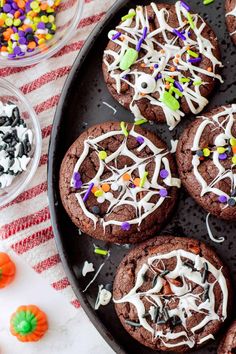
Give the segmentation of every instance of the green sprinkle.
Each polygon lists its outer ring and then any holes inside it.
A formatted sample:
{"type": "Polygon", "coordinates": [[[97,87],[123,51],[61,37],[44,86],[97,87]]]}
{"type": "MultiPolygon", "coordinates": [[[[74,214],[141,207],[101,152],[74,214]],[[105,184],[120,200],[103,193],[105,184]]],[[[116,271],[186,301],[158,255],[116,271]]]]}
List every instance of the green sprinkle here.
{"type": "Polygon", "coordinates": [[[213,0],[204,0],[203,3],[205,5],[211,4],[211,3],[215,1],[213,0]]]}
{"type": "Polygon", "coordinates": [[[120,125],[121,128],[123,133],[127,138],[129,134],[127,129],[125,125],[125,122],[121,122],[120,125]]]}
{"type": "Polygon", "coordinates": [[[135,12],[131,12],[121,18],[122,22],[126,21],[128,19],[132,18],[136,16],[136,13],[135,12]]]}
{"type": "Polygon", "coordinates": [[[175,93],[180,97],[184,96],[183,95],[180,91],[181,90],[176,89],[178,88],[172,87],[171,86],[170,93],[174,92],[175,93]]]}
{"type": "Polygon", "coordinates": [[[187,13],[187,18],[191,28],[192,29],[196,28],[195,27],[193,20],[193,19],[190,13],[187,13]]]}
{"type": "Polygon", "coordinates": [[[108,255],[109,251],[101,249],[102,248],[97,248],[97,246],[94,250],[95,255],[96,254],[105,256],[108,255]]]}
{"type": "Polygon", "coordinates": [[[174,81],[174,79],[167,76],[165,79],[168,83],[169,82],[173,83],[174,81]]]}
{"type": "Polygon", "coordinates": [[[187,53],[191,56],[195,58],[197,58],[199,55],[196,53],[190,50],[187,50],[187,53]]]}
{"type": "Polygon", "coordinates": [[[178,110],[180,107],[180,105],[177,99],[173,96],[172,96],[170,92],[166,91],[164,91],[163,95],[162,95],[160,100],[169,108],[174,111],[178,110]]]}
{"type": "Polygon", "coordinates": [[[134,123],[134,125],[141,125],[146,123],[149,121],[146,119],[138,119],[140,120],[136,120],[134,123]]]}
{"type": "Polygon", "coordinates": [[[98,155],[100,160],[105,160],[107,156],[107,155],[106,151],[100,151],[98,155]]]}
{"type": "Polygon", "coordinates": [[[200,79],[199,81],[195,81],[193,84],[194,86],[198,86],[202,84],[202,81],[200,79]]]}
{"type": "Polygon", "coordinates": [[[148,173],[149,172],[145,171],[143,176],[140,182],[140,188],[144,188],[143,187],[146,181],[148,174],[148,173]]]}
{"type": "Polygon", "coordinates": [[[179,82],[180,81],[182,83],[190,82],[190,79],[188,78],[180,78],[179,82]]]}
{"type": "Polygon", "coordinates": [[[128,48],[121,60],[119,68],[124,71],[129,69],[136,61],[138,58],[138,51],[132,48],[128,48]]]}

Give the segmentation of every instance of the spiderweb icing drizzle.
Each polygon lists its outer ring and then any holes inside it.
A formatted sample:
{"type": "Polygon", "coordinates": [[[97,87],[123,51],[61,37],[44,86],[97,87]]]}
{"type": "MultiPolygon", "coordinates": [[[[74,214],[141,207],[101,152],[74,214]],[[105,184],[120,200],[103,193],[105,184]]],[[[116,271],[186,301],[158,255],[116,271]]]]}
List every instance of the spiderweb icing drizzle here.
{"type": "MultiPolygon", "coordinates": [[[[128,19],[116,27],[117,31],[111,30],[108,35],[109,39],[119,46],[119,50],[115,51],[110,49],[105,50],[104,55],[104,62],[107,68],[109,75],[115,80],[117,93],[121,94],[121,87],[122,83],[126,83],[133,89],[132,98],[130,109],[134,115],[136,120],[144,119],[136,102],[144,98],[139,84],[142,77],[144,81],[151,82],[153,88],[149,94],[145,94],[145,98],[149,100],[151,105],[161,107],[164,113],[168,126],[172,129],[176,126],[185,114],[181,109],[175,110],[170,109],[165,103],[161,101],[161,97],[165,91],[165,79],[170,76],[179,82],[185,75],[194,82],[200,82],[202,75],[217,79],[222,82],[223,81],[220,75],[216,74],[216,66],[222,67],[222,63],[214,56],[213,51],[214,47],[208,39],[201,35],[206,25],[199,15],[193,14],[192,17],[194,29],[190,25],[185,23],[189,12],[182,6],[180,0],[175,4],[175,8],[179,24],[177,28],[179,32],[184,31],[185,40],[182,48],[177,43],[179,36],[169,39],[168,36],[174,29],[167,23],[169,14],[167,10],[163,8],[159,11],[155,3],[151,3],[151,6],[159,23],[159,28],[152,31],[146,8],[140,6],[135,10],[131,9],[129,13],[136,12],[135,18],[128,19]],[[122,58],[128,48],[137,46],[144,32],[147,27],[147,36],[142,40],[141,48],[143,56],[139,56],[134,65],[145,63],[145,73],[150,68],[150,74],[144,74],[144,71],[133,67],[122,72],[118,69],[122,58]],[[212,67],[212,71],[210,72],[190,62],[191,57],[186,51],[186,46],[210,60],[212,67]],[[170,71],[172,64],[172,59],[178,55],[178,63],[174,63],[175,71],[170,71]],[[161,34],[165,41],[165,45],[157,41],[156,36],[161,34]],[[123,36],[113,40],[113,36],[118,32],[120,30],[123,36]],[[192,39],[191,32],[195,34],[197,39],[192,39]],[[108,56],[113,58],[111,64],[108,60],[108,56]],[[200,18],[202,24],[196,24],[200,18]],[[155,77],[156,82],[153,87],[153,80],[155,77]]],[[[189,82],[182,82],[181,86],[183,90],[181,93],[184,97],[191,111],[195,114],[199,113],[206,105],[209,101],[201,94],[199,85],[194,86],[189,84],[189,82]]],[[[180,98],[176,92],[175,98],[180,98]]],[[[207,84],[207,82],[202,82],[202,84],[207,84]]]]}
{"type": "Polygon", "coordinates": [[[143,264],[136,276],[136,281],[134,286],[129,293],[120,299],[114,299],[115,303],[120,304],[129,302],[135,306],[140,325],[152,334],[154,339],[160,339],[167,348],[185,345],[192,347],[214,337],[210,334],[202,338],[196,343],[197,331],[203,329],[211,320],[224,321],[227,316],[228,293],[226,281],[221,269],[217,269],[207,260],[203,257],[181,249],[177,249],[165,254],[159,254],[147,259],[147,262],[143,264]],[[167,320],[163,323],[170,323],[173,317],[177,316],[181,325],[179,332],[161,328],[162,326],[157,324],[159,318],[166,318],[166,310],[168,315],[167,320]],[[217,282],[222,292],[222,310],[220,315],[215,312],[215,299],[214,288],[217,282]],[[156,280],[150,289],[143,292],[139,290],[145,282],[145,277],[147,272],[151,272],[156,280]],[[159,274],[163,274],[165,270],[165,261],[175,257],[176,261],[175,269],[169,271],[165,279],[159,274]],[[203,314],[198,324],[188,330],[186,324],[190,317],[198,313],[203,314]],[[168,281],[172,294],[168,296],[162,294],[163,288],[168,281]],[[150,302],[149,312],[151,319],[145,315],[147,310],[144,300],[146,304],[150,302]],[[177,278],[181,280],[181,286],[176,286],[173,281],[177,278]],[[196,293],[192,291],[194,286],[201,287],[200,292],[196,293]],[[158,317],[154,322],[153,313],[158,309],[158,317]],[[211,274],[215,277],[213,282],[207,282],[211,274]],[[208,276],[204,275],[206,268],[208,276]],[[174,301],[177,306],[172,306],[174,301]]]}
{"type": "MultiPolygon", "coordinates": [[[[125,137],[122,130],[111,131],[94,138],[90,138],[84,141],[84,149],[74,168],[74,173],[78,172],[83,162],[89,155],[91,151],[95,151],[98,157],[101,150],[101,143],[108,138],[116,136],[124,136],[123,140],[120,144],[119,148],[114,152],[107,156],[105,160],[99,159],[99,166],[94,177],[87,183],[83,183],[81,187],[76,193],[76,197],[85,215],[93,221],[95,228],[98,221],[102,224],[104,228],[108,225],[122,225],[122,221],[112,220],[107,220],[107,218],[117,207],[124,206],[130,206],[134,208],[136,217],[131,220],[127,220],[131,225],[136,224],[140,225],[144,219],[162,205],[166,198],[160,195],[160,190],[166,187],[180,187],[180,179],[172,177],[169,162],[167,157],[168,151],[156,147],[148,138],[136,133],[134,127],[129,131],[129,135],[137,139],[138,137],[143,139],[143,143],[136,150],[140,152],[147,147],[148,147],[152,153],[149,157],[139,157],[127,148],[127,141],[128,137],[125,137]],[[96,187],[104,183],[108,184],[111,188],[110,193],[105,193],[105,197],[110,203],[106,214],[104,218],[97,216],[88,210],[83,198],[92,182],[96,187]],[[131,176],[136,170],[141,178],[146,169],[146,166],[152,162],[156,163],[152,177],[147,178],[143,187],[138,186],[131,188],[129,182],[125,182],[122,177],[128,172],[131,176]],[[130,167],[126,165],[120,169],[117,166],[117,158],[123,156],[132,159],[133,163],[130,167]],[[161,183],[157,182],[162,165],[169,174],[161,183]],[[106,168],[109,172],[109,177],[103,179],[103,174],[106,168]],[[156,203],[151,200],[154,195],[159,197],[156,203]],[[143,198],[139,199],[138,196],[140,192],[145,192],[143,198]]],[[[72,178],[70,187],[74,187],[72,178]]]]}
{"type": "Polygon", "coordinates": [[[201,157],[196,154],[193,156],[192,161],[193,170],[195,177],[199,183],[201,187],[201,196],[203,196],[207,193],[211,192],[218,196],[224,196],[228,200],[230,197],[230,195],[216,187],[216,184],[221,181],[226,179],[230,180],[231,186],[231,192],[235,190],[236,186],[236,172],[235,165],[233,162],[230,169],[226,169],[219,159],[219,154],[216,147],[224,147],[229,145],[229,139],[234,138],[232,134],[232,128],[236,121],[236,119],[234,116],[236,112],[236,104],[231,105],[233,106],[228,107],[224,107],[223,111],[220,112],[213,115],[212,119],[203,116],[198,119],[203,119],[197,130],[195,136],[193,143],[192,151],[197,152],[200,148],[200,143],[201,137],[206,127],[210,125],[213,129],[216,127],[220,127],[223,132],[218,135],[215,138],[212,159],[214,164],[218,170],[218,173],[214,180],[213,179],[209,185],[207,183],[199,171],[199,167],[201,163],[201,157]]]}

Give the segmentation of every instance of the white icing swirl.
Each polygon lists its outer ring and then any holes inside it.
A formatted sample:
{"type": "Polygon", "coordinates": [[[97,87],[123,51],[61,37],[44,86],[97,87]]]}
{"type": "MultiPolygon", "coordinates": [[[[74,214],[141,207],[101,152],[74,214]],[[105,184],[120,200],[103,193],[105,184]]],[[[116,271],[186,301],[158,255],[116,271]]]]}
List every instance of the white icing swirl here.
{"type": "MultiPolygon", "coordinates": [[[[207,25],[200,16],[195,14],[191,15],[194,25],[194,29],[185,21],[189,14],[179,0],[175,5],[175,9],[179,24],[176,29],[172,28],[168,23],[169,13],[165,8],[158,10],[156,3],[151,3],[152,9],[159,24],[159,28],[150,32],[150,24],[146,9],[139,5],[136,10],[132,9],[129,11],[136,13],[134,25],[132,19],[128,19],[116,27],[116,31],[113,30],[109,32],[108,36],[111,41],[118,30],[123,35],[113,40],[119,47],[119,51],[108,49],[104,51],[104,62],[107,68],[109,75],[115,80],[117,93],[121,93],[121,86],[122,82],[126,83],[133,89],[132,98],[130,109],[134,115],[136,120],[144,119],[136,103],[144,97],[149,100],[151,105],[158,106],[163,110],[166,120],[168,126],[172,129],[176,126],[185,114],[181,109],[175,111],[167,107],[160,99],[165,90],[165,79],[170,76],[180,83],[185,74],[194,82],[200,82],[201,78],[200,74],[223,81],[220,75],[216,74],[216,67],[222,67],[222,63],[217,59],[213,53],[215,49],[210,40],[201,35],[207,25]],[[142,41],[141,48],[145,55],[136,60],[135,64],[143,62],[146,68],[150,69],[150,78],[148,81],[148,89],[144,90],[140,87],[140,78],[145,74],[140,70],[131,68],[120,73],[119,68],[120,63],[127,49],[131,47],[136,47],[142,38],[146,26],[148,35],[142,41]],[[211,71],[209,71],[193,64],[189,59],[193,59],[187,51],[187,47],[210,60],[212,66],[211,71]],[[181,48],[177,43],[179,36],[168,38],[168,34],[177,29],[180,34],[184,31],[184,46],[181,48]],[[166,44],[159,43],[156,36],[161,34],[164,39],[166,44]],[[113,58],[111,63],[107,61],[108,56],[113,58]],[[173,58],[178,58],[177,61],[172,63],[173,58]],[[171,66],[175,68],[175,71],[170,71],[171,66]],[[156,77],[156,86],[152,81],[156,77]],[[127,76],[132,79],[128,81],[127,76]],[[192,39],[196,35],[196,40],[192,39]],[[157,79],[158,75],[162,77],[157,79]]],[[[188,81],[181,84],[183,90],[182,94],[186,101],[192,113],[197,114],[207,105],[208,100],[201,95],[199,85],[189,87],[188,81]]],[[[175,99],[180,97],[175,92],[175,99]]],[[[201,84],[208,84],[208,81],[201,84]]]]}
{"type": "MultiPolygon", "coordinates": [[[[113,299],[116,304],[130,303],[135,306],[140,325],[152,334],[154,340],[159,338],[167,348],[185,345],[191,348],[213,337],[213,335],[208,335],[202,338],[197,341],[197,337],[196,332],[203,329],[210,321],[224,321],[227,317],[228,292],[226,280],[222,272],[222,269],[218,269],[205,258],[182,249],[177,249],[164,254],[158,254],[147,259],[138,272],[136,276],[136,281],[134,287],[125,296],[120,299],[113,299]],[[155,308],[159,311],[159,319],[165,317],[164,311],[167,309],[169,320],[175,316],[180,320],[181,327],[179,332],[162,329],[155,316],[155,308]],[[215,310],[215,301],[216,303],[214,289],[217,282],[219,286],[222,294],[221,314],[215,310]],[[138,291],[145,282],[145,276],[147,272],[153,273],[155,281],[150,289],[146,291],[138,291]],[[173,258],[177,259],[174,269],[169,271],[165,278],[159,275],[167,270],[164,262],[173,258]],[[192,316],[198,313],[204,314],[195,326],[190,329],[187,323],[192,316]],[[172,295],[164,295],[163,289],[167,282],[172,292],[172,295]],[[148,311],[150,317],[146,316],[147,310],[144,305],[144,301],[152,304],[148,311]],[[191,290],[196,286],[201,288],[200,292],[196,293],[191,290]],[[181,279],[177,287],[174,280],[181,279]],[[212,279],[212,275],[214,278],[210,282],[206,279],[212,279]],[[191,262],[191,266],[186,264],[191,262]]],[[[163,322],[168,324],[168,320],[163,322]]]]}

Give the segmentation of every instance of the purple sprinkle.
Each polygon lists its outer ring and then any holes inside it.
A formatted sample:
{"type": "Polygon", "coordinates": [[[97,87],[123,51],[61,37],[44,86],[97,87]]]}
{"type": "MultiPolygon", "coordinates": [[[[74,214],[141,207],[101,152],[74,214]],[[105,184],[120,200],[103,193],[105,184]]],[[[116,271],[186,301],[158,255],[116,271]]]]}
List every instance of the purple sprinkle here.
{"type": "Polygon", "coordinates": [[[145,25],[143,32],[143,36],[142,36],[144,40],[146,38],[147,34],[147,30],[148,30],[146,26],[145,25]]]}
{"type": "Polygon", "coordinates": [[[32,28],[28,27],[25,31],[27,33],[31,33],[33,31],[32,28]]]}
{"type": "Polygon", "coordinates": [[[12,15],[16,14],[15,13],[15,10],[13,8],[9,13],[12,15]]]}
{"type": "Polygon", "coordinates": [[[226,160],[228,157],[226,153],[222,153],[224,154],[219,154],[219,160],[226,160]]]}
{"type": "Polygon", "coordinates": [[[79,172],[74,172],[73,177],[73,179],[78,181],[79,180],[81,179],[81,176],[79,172]]]}
{"type": "Polygon", "coordinates": [[[89,187],[83,198],[83,202],[86,202],[89,196],[94,185],[94,183],[91,183],[89,186],[89,187]]]}
{"type": "Polygon", "coordinates": [[[17,55],[19,56],[24,56],[25,54],[26,53],[22,52],[17,55]]]}
{"type": "Polygon", "coordinates": [[[13,54],[8,54],[8,58],[10,59],[14,59],[16,56],[16,55],[12,53],[13,54]]]}
{"type": "Polygon", "coordinates": [[[136,139],[137,142],[142,145],[144,142],[145,141],[143,137],[142,136],[138,136],[136,139]]]}
{"type": "Polygon", "coordinates": [[[18,46],[16,46],[13,51],[15,55],[17,55],[21,53],[21,48],[18,46]]]}
{"type": "Polygon", "coordinates": [[[125,231],[129,231],[131,226],[128,222],[123,222],[121,225],[122,230],[125,231]]]}
{"type": "Polygon", "coordinates": [[[18,6],[14,1],[12,4],[12,8],[16,10],[18,10],[18,6]]]}
{"type": "Polygon", "coordinates": [[[193,63],[197,63],[201,61],[202,60],[201,57],[197,57],[199,58],[194,58],[188,59],[188,62],[193,63]]]}
{"type": "Polygon", "coordinates": [[[154,68],[158,68],[160,66],[158,64],[154,64],[154,68]]]}
{"type": "Polygon", "coordinates": [[[131,184],[130,186],[131,188],[135,188],[137,187],[133,184],[131,184]]]}
{"type": "Polygon", "coordinates": [[[160,177],[163,179],[167,178],[169,174],[169,173],[166,169],[162,169],[160,172],[160,177]]]}
{"type": "Polygon", "coordinates": [[[44,22],[40,22],[37,24],[37,28],[40,29],[45,29],[45,23],[44,22]]]}
{"type": "Polygon", "coordinates": [[[139,52],[141,49],[142,44],[144,39],[143,38],[139,38],[141,39],[139,40],[137,45],[136,46],[136,50],[139,52]]]}
{"type": "Polygon", "coordinates": [[[24,31],[21,30],[19,31],[18,32],[19,37],[24,37],[25,34],[24,31]]]}
{"type": "Polygon", "coordinates": [[[26,16],[23,16],[23,15],[18,18],[22,21],[24,21],[26,18],[26,16]]]}
{"type": "Polygon", "coordinates": [[[191,31],[188,32],[188,37],[192,36],[191,35],[191,31]]]}
{"type": "Polygon", "coordinates": [[[127,80],[128,76],[127,74],[123,76],[122,75],[122,79],[127,80]]]}
{"type": "Polygon", "coordinates": [[[182,1],[181,0],[181,5],[188,11],[190,11],[190,7],[189,6],[186,2],[182,1]]]}
{"type": "Polygon", "coordinates": [[[10,4],[6,4],[3,6],[3,10],[5,13],[9,13],[11,10],[12,9],[10,4]]]}
{"type": "Polygon", "coordinates": [[[159,192],[159,193],[161,197],[165,197],[169,194],[168,193],[166,189],[161,189],[159,192]]]}
{"type": "Polygon", "coordinates": [[[161,73],[157,73],[159,74],[155,77],[156,82],[157,80],[162,78],[162,74],[161,73]]]}
{"type": "Polygon", "coordinates": [[[173,31],[174,35],[175,34],[183,40],[186,40],[186,38],[182,33],[175,29],[173,31]]]}
{"type": "Polygon", "coordinates": [[[227,197],[223,195],[221,195],[220,197],[219,195],[218,201],[221,203],[226,203],[227,201],[227,197]]]}
{"type": "Polygon", "coordinates": [[[76,189],[80,189],[82,185],[83,184],[81,180],[74,180],[74,188],[76,189]]]}
{"type": "Polygon", "coordinates": [[[179,82],[175,80],[174,82],[174,86],[179,89],[180,92],[183,92],[184,91],[183,88],[179,82]]]}
{"type": "Polygon", "coordinates": [[[19,38],[19,43],[22,45],[26,44],[27,41],[26,38],[22,37],[19,38]]]}
{"type": "Polygon", "coordinates": [[[151,21],[152,19],[152,17],[150,16],[148,16],[148,20],[151,21]]]}
{"type": "Polygon", "coordinates": [[[112,36],[112,40],[116,40],[117,39],[121,36],[121,32],[117,32],[116,34],[112,36]]]}

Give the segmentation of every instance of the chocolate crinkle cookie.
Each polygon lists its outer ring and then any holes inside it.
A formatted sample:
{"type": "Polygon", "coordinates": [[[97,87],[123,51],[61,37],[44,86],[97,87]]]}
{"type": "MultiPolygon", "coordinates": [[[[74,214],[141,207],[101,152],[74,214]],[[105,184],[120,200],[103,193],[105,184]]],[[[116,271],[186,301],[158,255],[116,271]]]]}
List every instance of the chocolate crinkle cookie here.
{"type": "Polygon", "coordinates": [[[226,24],[231,37],[235,45],[236,43],[236,0],[227,0],[225,1],[226,17],[226,24]]]}
{"type": "Polygon", "coordinates": [[[166,220],[168,220],[176,202],[180,181],[177,176],[177,170],[173,157],[167,149],[166,145],[153,133],[131,124],[112,122],[105,123],[96,125],[90,128],[79,137],[69,149],[61,165],[60,178],[60,188],[61,198],[65,208],[72,220],[82,231],[95,238],[114,243],[133,243],[142,241],[147,238],[154,236],[166,220]]]}
{"type": "Polygon", "coordinates": [[[231,306],[231,289],[228,271],[222,262],[211,248],[196,239],[167,236],[158,236],[140,245],[129,252],[120,264],[115,277],[113,288],[113,295],[117,314],[126,331],[135,339],[144,345],[158,351],[186,352],[204,345],[210,340],[214,339],[216,334],[228,316],[231,306]]]}
{"type": "Polygon", "coordinates": [[[199,114],[208,103],[207,98],[212,91],[217,81],[224,82],[218,72],[222,64],[220,60],[220,53],[217,39],[212,29],[198,14],[192,14],[189,7],[184,1],[177,1],[175,5],[152,2],[149,6],[140,6],[129,10],[128,14],[122,17],[122,21],[115,29],[110,31],[108,35],[110,40],[104,52],[103,63],[103,71],[106,84],[111,94],[119,103],[132,112],[136,120],[149,120],[166,123],[172,130],[187,113],[199,114]]]}
{"type": "Polygon", "coordinates": [[[228,330],[226,334],[220,344],[218,349],[217,354],[232,354],[236,353],[236,321],[234,321],[228,330]]]}
{"type": "Polygon", "coordinates": [[[215,108],[210,112],[199,117],[190,124],[185,130],[179,140],[176,155],[180,177],[183,184],[193,198],[208,212],[220,218],[227,220],[236,220],[236,103],[228,106],[215,108]]]}

